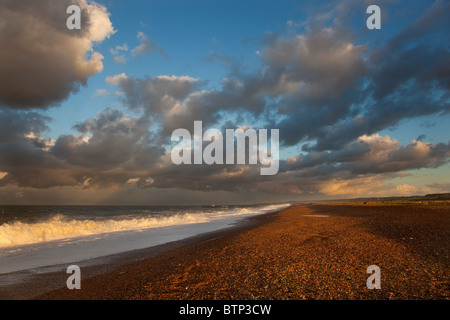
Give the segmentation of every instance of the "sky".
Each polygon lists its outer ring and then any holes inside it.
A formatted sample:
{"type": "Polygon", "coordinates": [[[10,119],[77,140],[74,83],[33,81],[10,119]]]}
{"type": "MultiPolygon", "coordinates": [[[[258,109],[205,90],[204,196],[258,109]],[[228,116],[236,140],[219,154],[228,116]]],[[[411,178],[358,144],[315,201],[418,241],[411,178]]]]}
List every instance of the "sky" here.
{"type": "Polygon", "coordinates": [[[415,195],[450,192],[450,20],[450,1],[427,1],[377,0],[373,1],[203,0],[95,0],[0,0],[0,174],[0,204],[111,204],[115,205],[174,204],[228,204],[415,195]],[[193,133],[194,121],[202,121],[204,128],[231,129],[246,128],[279,130],[279,171],[274,175],[260,175],[260,164],[174,164],[170,154],[176,143],[170,139],[173,131],[182,127],[193,133]],[[365,23],[371,15],[365,9],[374,4],[380,8],[380,29],[369,29],[365,23]],[[71,4],[81,8],[80,29],[69,29],[66,24],[72,13],[66,11],[71,4]]]}

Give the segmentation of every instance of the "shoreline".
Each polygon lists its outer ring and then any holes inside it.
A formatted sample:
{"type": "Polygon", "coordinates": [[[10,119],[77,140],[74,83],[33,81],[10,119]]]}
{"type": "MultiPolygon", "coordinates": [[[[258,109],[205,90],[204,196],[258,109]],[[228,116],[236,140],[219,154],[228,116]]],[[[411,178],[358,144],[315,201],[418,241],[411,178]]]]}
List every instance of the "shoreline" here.
{"type": "MultiPolygon", "coordinates": [[[[82,271],[82,281],[113,272],[118,268],[131,263],[138,263],[143,260],[150,259],[165,252],[191,244],[191,243],[209,241],[228,233],[239,232],[240,229],[250,228],[265,221],[262,220],[271,219],[268,216],[276,214],[278,212],[270,212],[259,215],[242,218],[227,227],[212,231],[209,231],[185,238],[145,248],[79,261],[63,264],[53,265],[18,271],[2,275],[0,277],[10,278],[11,284],[0,286],[0,300],[29,300],[51,291],[65,288],[67,279],[70,275],[66,273],[66,269],[70,264],[78,265],[82,271]],[[19,282],[15,283],[17,278],[20,278],[19,282]]],[[[3,280],[7,282],[8,278],[3,280]]]]}
{"type": "Polygon", "coordinates": [[[63,287],[28,298],[40,300],[382,300],[448,300],[450,296],[450,282],[447,274],[450,264],[450,207],[437,205],[334,203],[295,204],[292,208],[248,218],[246,223],[167,244],[157,250],[140,250],[123,255],[121,263],[107,264],[107,269],[82,267],[81,290],[69,290],[64,286],[68,276],[64,271],[58,275],[54,274],[46,281],[62,281],[63,287]],[[381,268],[381,290],[368,290],[367,285],[367,267],[375,264],[381,268]]]}

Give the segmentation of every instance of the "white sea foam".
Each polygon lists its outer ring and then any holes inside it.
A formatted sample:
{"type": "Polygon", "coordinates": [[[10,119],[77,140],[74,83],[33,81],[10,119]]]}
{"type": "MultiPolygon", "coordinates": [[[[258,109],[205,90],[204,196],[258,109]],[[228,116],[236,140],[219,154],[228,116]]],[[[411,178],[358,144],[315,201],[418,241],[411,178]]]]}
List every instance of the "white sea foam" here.
{"type": "Polygon", "coordinates": [[[24,223],[20,221],[16,221],[11,223],[6,223],[0,226],[0,249],[4,248],[58,240],[105,234],[110,233],[130,231],[135,231],[172,226],[211,222],[220,219],[246,215],[259,214],[278,210],[287,206],[286,204],[282,205],[277,204],[258,207],[247,207],[230,209],[226,209],[205,213],[201,212],[191,213],[180,213],[167,216],[157,216],[121,217],[104,220],[84,219],[71,219],[66,216],[58,214],[47,220],[34,223],[24,223]]]}
{"type": "Polygon", "coordinates": [[[98,221],[89,219],[84,220],[74,219],[69,219],[65,216],[61,215],[54,216],[48,220],[35,223],[25,223],[18,221],[8,224],[4,224],[0,226],[0,248],[20,245],[33,244],[43,242],[108,233],[128,231],[137,231],[145,229],[163,227],[174,225],[208,222],[208,216],[201,214],[176,214],[176,215],[165,217],[150,217],[128,218],[101,220],[98,221]]]}
{"type": "Polygon", "coordinates": [[[11,223],[6,223],[0,226],[0,249],[10,247],[41,243],[51,241],[105,234],[130,231],[139,231],[149,229],[180,225],[185,225],[211,222],[220,219],[246,215],[259,214],[278,210],[287,206],[286,204],[281,205],[277,204],[258,207],[248,207],[229,209],[224,209],[206,213],[201,212],[189,213],[180,213],[167,216],[155,216],[121,217],[104,220],[84,219],[71,219],[66,216],[58,214],[47,220],[34,223],[24,223],[20,221],[16,221],[11,223]]]}
{"type": "MultiPolygon", "coordinates": [[[[23,270],[32,270],[43,267],[59,265],[71,262],[86,261],[91,259],[133,250],[146,248],[225,228],[243,218],[281,210],[291,204],[279,204],[254,207],[235,207],[204,211],[175,213],[156,216],[148,215],[121,216],[108,219],[93,219],[69,218],[64,215],[57,215],[43,221],[32,223],[26,223],[18,221],[1,224],[0,229],[0,274],[23,270]]],[[[0,278],[0,287],[7,282],[0,278]]]]}

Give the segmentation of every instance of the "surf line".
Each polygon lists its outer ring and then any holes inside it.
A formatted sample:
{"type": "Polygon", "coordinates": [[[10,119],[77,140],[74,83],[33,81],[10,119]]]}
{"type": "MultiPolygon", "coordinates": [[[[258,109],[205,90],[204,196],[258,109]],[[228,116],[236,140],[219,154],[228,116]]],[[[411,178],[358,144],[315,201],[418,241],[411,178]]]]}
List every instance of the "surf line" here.
{"type": "Polygon", "coordinates": [[[180,142],[172,148],[171,155],[171,159],[173,163],[177,165],[184,164],[192,164],[192,150],[193,152],[193,164],[224,164],[224,142],[225,144],[225,164],[242,164],[246,164],[246,144],[248,147],[248,164],[254,165],[259,163],[262,165],[260,169],[260,175],[274,175],[278,173],[279,167],[279,129],[271,129],[270,146],[270,152],[268,144],[268,129],[259,129],[258,132],[253,128],[225,129],[225,138],[220,130],[213,128],[206,130],[203,134],[203,126],[202,121],[194,121],[194,125],[193,140],[190,132],[186,129],[180,128],[173,131],[171,138],[172,141],[180,142]],[[203,149],[203,142],[209,142],[203,149]],[[235,150],[235,139],[236,141],[236,153],[235,150]]]}

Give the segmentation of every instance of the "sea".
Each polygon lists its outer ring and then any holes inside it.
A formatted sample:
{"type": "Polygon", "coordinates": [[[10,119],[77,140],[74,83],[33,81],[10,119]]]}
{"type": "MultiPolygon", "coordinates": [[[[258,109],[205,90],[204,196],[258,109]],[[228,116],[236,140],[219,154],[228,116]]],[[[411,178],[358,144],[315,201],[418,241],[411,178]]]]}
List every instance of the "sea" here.
{"type": "Polygon", "coordinates": [[[26,206],[22,205],[0,206],[0,276],[25,270],[35,270],[51,266],[68,264],[151,247],[183,239],[204,233],[231,227],[247,218],[271,212],[275,212],[290,207],[291,203],[265,204],[238,206],[215,205],[207,206],[26,206]]]}

